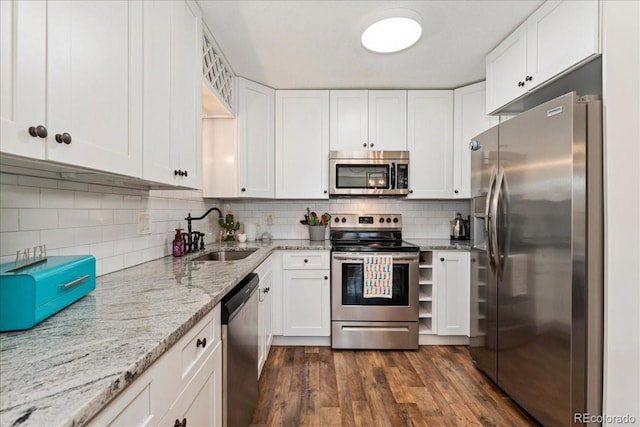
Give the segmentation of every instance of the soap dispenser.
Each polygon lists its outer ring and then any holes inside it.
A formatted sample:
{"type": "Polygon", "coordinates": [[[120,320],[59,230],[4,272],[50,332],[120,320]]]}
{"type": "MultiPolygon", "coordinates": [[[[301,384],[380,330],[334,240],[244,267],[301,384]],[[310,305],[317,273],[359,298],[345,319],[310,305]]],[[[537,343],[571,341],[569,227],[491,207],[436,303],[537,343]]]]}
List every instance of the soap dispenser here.
{"type": "Polygon", "coordinates": [[[182,229],[178,228],[175,235],[172,246],[172,252],[174,257],[179,257],[183,255],[183,245],[181,233],[182,229]]]}

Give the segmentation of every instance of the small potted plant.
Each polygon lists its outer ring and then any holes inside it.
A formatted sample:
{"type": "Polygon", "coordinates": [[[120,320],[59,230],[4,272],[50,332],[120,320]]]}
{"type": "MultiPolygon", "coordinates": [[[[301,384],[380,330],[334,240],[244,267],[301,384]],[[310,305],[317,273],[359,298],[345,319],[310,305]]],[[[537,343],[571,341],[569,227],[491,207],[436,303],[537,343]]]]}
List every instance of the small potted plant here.
{"type": "Polygon", "coordinates": [[[234,221],[234,216],[231,210],[229,210],[226,215],[224,219],[222,218],[219,219],[219,223],[220,227],[224,230],[224,236],[223,241],[235,241],[235,233],[240,227],[240,223],[234,221]]]}

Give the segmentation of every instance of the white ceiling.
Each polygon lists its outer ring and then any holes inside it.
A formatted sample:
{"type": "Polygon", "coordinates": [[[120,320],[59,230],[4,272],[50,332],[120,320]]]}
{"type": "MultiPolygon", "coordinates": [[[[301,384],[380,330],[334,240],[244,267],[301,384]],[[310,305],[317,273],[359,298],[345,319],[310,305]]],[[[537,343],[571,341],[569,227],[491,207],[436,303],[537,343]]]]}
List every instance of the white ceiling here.
{"type": "Polygon", "coordinates": [[[356,1],[334,0],[301,1],[237,0],[198,0],[205,22],[236,74],[277,89],[342,88],[383,88],[432,89],[455,88],[482,80],[485,76],[485,56],[543,2],[539,0],[393,1],[356,1]],[[423,35],[417,44],[404,51],[391,54],[375,54],[361,47],[360,38],[361,32],[379,13],[395,8],[407,8],[418,13],[423,20],[423,35]]]}

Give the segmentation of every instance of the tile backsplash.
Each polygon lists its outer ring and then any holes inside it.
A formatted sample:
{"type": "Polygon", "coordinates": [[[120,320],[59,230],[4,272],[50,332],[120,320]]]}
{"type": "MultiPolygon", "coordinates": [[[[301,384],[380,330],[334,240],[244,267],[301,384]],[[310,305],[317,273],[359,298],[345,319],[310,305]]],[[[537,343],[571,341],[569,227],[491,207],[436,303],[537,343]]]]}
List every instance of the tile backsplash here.
{"type": "MultiPolygon", "coordinates": [[[[396,199],[335,199],[323,201],[315,200],[227,200],[203,199],[201,191],[171,190],[141,190],[38,177],[0,173],[0,263],[15,261],[16,251],[46,243],[48,255],[93,254],[97,260],[97,274],[101,275],[169,255],[175,228],[186,227],[185,215],[201,216],[209,207],[216,206],[225,211],[231,208],[237,221],[258,223],[260,232],[268,231],[274,239],[308,239],[308,228],[299,223],[308,208],[319,213],[402,213],[405,238],[449,238],[449,222],[458,211],[466,217],[469,211],[469,201],[416,201],[396,199]],[[150,234],[140,234],[138,224],[140,213],[150,216],[150,234]]],[[[207,219],[193,223],[193,229],[206,233],[205,243],[213,242],[218,234],[217,215],[213,212],[207,219]]]]}
{"type": "Polygon", "coordinates": [[[223,201],[224,209],[231,209],[236,219],[241,222],[252,222],[258,224],[260,232],[268,231],[274,239],[308,239],[308,228],[298,222],[304,218],[307,207],[319,215],[325,212],[334,213],[399,213],[403,215],[403,235],[404,239],[444,238],[449,239],[449,222],[459,211],[465,219],[469,213],[469,200],[451,201],[446,200],[428,201],[418,201],[398,199],[340,198],[325,201],[313,200],[306,201],[294,200],[254,201],[223,201]],[[267,218],[271,216],[271,225],[267,218]]]}
{"type": "MultiPolygon", "coordinates": [[[[187,227],[184,219],[190,211],[193,216],[201,216],[209,207],[217,205],[216,200],[204,200],[200,191],[171,190],[167,191],[129,189],[61,180],[0,173],[0,259],[2,263],[15,261],[16,251],[37,245],[46,244],[48,255],[62,255],[93,254],[97,261],[97,274],[102,275],[171,254],[171,243],[177,227],[187,227]],[[139,214],[148,214],[150,218],[150,234],[140,234],[138,230],[139,214]]],[[[205,223],[195,222],[193,228],[207,233],[205,242],[211,242],[217,229],[214,213],[205,223]]]]}

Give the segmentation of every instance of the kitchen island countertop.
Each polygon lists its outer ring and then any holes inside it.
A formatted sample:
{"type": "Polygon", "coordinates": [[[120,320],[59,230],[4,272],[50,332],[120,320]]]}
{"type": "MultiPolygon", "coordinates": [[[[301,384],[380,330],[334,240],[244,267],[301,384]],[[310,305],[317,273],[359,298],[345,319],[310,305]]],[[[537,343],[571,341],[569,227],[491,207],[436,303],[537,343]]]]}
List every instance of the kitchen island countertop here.
{"type": "Polygon", "coordinates": [[[31,329],[26,331],[0,333],[0,426],[73,426],[84,425],[201,319],[243,278],[252,271],[275,250],[330,250],[330,241],[288,240],[274,240],[269,242],[257,242],[210,244],[204,253],[221,249],[234,250],[256,247],[257,251],[244,259],[236,261],[193,261],[200,253],[178,258],[166,257],[98,277],[95,290],[77,302],[31,329]]]}

